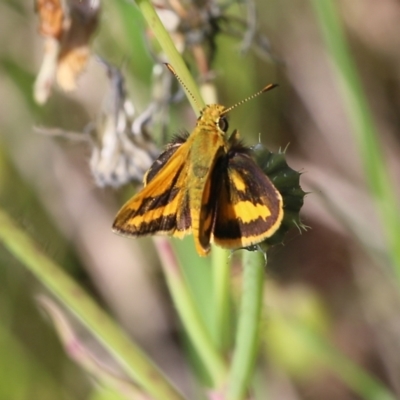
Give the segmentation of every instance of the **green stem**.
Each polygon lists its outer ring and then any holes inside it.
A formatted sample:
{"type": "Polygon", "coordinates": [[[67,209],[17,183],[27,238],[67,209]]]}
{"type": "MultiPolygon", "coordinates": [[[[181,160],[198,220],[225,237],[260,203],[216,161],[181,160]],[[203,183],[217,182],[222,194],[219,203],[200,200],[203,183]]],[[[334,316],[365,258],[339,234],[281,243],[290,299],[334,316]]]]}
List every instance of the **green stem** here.
{"type": "Polygon", "coordinates": [[[259,343],[259,335],[263,297],[264,277],[264,272],[266,264],[265,253],[258,251],[244,251],[243,258],[243,290],[238,325],[237,334],[231,369],[228,382],[227,400],[240,400],[244,398],[247,391],[254,367],[259,343]]]}
{"type": "Polygon", "coordinates": [[[367,103],[357,71],[356,67],[350,53],[343,31],[335,2],[331,0],[312,0],[325,41],[331,57],[336,67],[336,71],[346,108],[360,152],[364,167],[366,178],[379,213],[388,244],[389,253],[392,260],[393,268],[399,284],[400,284],[400,215],[399,202],[393,190],[394,186],[390,181],[386,164],[378,138],[378,134],[371,116],[371,112],[367,103]]]}
{"type": "Polygon", "coordinates": [[[211,254],[211,265],[213,276],[213,285],[214,303],[213,301],[214,313],[213,340],[218,350],[222,352],[226,350],[229,344],[230,320],[229,322],[230,306],[230,292],[229,288],[230,278],[230,264],[228,258],[228,251],[216,246],[213,246],[211,254]]]}
{"type": "Polygon", "coordinates": [[[191,104],[197,115],[199,115],[200,110],[204,108],[205,104],[191,75],[187,68],[185,63],[176,48],[170,36],[163,25],[154,8],[150,0],[135,0],[135,1],[142,13],[154,35],[157,39],[160,45],[174,69],[176,73],[183,82],[183,86],[187,94],[187,96],[191,104]]]}
{"type": "Polygon", "coordinates": [[[170,292],[182,323],[190,339],[205,367],[213,383],[213,387],[217,389],[221,388],[226,379],[227,371],[225,363],[218,353],[206,328],[179,267],[179,263],[174,254],[171,244],[167,238],[159,237],[155,237],[154,241],[157,247],[159,253],[170,292]]]}
{"type": "Polygon", "coordinates": [[[152,398],[159,400],[184,400],[183,396],[179,393],[159,370],[131,340],[93,300],[57,265],[43,254],[35,245],[33,241],[20,229],[14,223],[4,212],[0,210],[0,240],[9,251],[37,277],[91,332],[120,364],[131,379],[138,383],[152,398]]]}

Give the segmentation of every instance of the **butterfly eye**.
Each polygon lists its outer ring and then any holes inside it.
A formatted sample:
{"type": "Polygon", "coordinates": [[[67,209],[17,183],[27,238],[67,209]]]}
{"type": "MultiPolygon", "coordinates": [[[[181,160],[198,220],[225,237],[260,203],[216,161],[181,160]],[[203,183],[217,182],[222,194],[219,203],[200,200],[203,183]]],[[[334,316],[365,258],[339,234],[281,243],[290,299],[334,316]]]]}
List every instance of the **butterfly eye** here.
{"type": "Polygon", "coordinates": [[[229,125],[227,120],[223,115],[218,121],[218,127],[224,132],[226,132],[228,129],[229,125]]]}

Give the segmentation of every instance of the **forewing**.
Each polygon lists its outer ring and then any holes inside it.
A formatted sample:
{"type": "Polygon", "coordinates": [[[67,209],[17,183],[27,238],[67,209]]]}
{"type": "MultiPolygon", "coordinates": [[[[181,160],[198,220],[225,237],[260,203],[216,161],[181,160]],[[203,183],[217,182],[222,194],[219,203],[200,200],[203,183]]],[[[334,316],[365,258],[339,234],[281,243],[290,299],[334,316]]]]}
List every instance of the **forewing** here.
{"type": "Polygon", "coordinates": [[[162,153],[158,157],[154,162],[146,173],[143,180],[146,186],[158,173],[167,163],[170,159],[181,146],[185,143],[187,139],[189,134],[186,132],[173,138],[171,142],[167,145],[162,153]]]}
{"type": "Polygon", "coordinates": [[[269,237],[278,229],[283,217],[283,205],[281,196],[273,184],[244,149],[240,149],[240,151],[234,152],[224,160],[222,159],[216,167],[213,178],[213,196],[216,204],[213,229],[213,242],[225,248],[235,248],[246,247],[256,244],[269,237]]]}
{"type": "Polygon", "coordinates": [[[161,154],[158,160],[164,155],[164,163],[158,164],[154,163],[145,177],[145,187],[124,205],[117,215],[113,225],[113,230],[119,233],[129,236],[141,236],[155,234],[166,234],[181,237],[190,232],[191,225],[187,187],[188,166],[187,161],[187,148],[186,144],[182,144],[173,148],[174,152],[166,157],[165,152],[161,154]]]}

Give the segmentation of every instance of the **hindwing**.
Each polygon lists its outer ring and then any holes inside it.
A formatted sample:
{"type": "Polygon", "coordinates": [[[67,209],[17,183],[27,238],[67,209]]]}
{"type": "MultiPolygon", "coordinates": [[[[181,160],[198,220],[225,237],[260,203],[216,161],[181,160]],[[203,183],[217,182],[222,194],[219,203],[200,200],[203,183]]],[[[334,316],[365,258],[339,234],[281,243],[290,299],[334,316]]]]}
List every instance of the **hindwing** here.
{"type": "Polygon", "coordinates": [[[226,158],[221,158],[215,167],[212,186],[213,198],[209,201],[210,206],[215,203],[212,239],[218,245],[225,248],[234,248],[247,247],[256,244],[269,237],[278,229],[283,217],[283,205],[281,195],[269,179],[251,157],[248,150],[237,144],[231,148],[226,158]]]}

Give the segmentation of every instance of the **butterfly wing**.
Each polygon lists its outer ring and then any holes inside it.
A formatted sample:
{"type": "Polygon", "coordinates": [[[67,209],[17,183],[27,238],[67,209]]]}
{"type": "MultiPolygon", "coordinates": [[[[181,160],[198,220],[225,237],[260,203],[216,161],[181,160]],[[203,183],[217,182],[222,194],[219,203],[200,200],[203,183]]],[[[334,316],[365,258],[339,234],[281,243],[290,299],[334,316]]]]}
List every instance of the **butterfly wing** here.
{"type": "Polygon", "coordinates": [[[144,179],[145,187],[124,205],[117,215],[113,225],[113,231],[129,236],[141,236],[153,234],[166,234],[178,237],[182,237],[190,232],[191,224],[188,193],[186,189],[188,173],[187,155],[188,151],[186,144],[181,141],[170,144],[154,163],[147,173],[144,179]]]}
{"type": "Polygon", "coordinates": [[[143,180],[145,186],[150,182],[167,163],[176,152],[187,140],[189,136],[188,132],[184,132],[184,133],[173,138],[171,142],[166,146],[164,151],[161,153],[148,170],[145,175],[143,180]]]}
{"type": "Polygon", "coordinates": [[[213,232],[213,241],[220,246],[226,248],[235,248],[246,247],[256,244],[269,237],[278,229],[283,217],[283,204],[281,195],[269,179],[258,166],[245,149],[236,150],[232,150],[226,159],[221,159],[215,169],[213,176],[213,189],[215,205],[213,232]]]}

